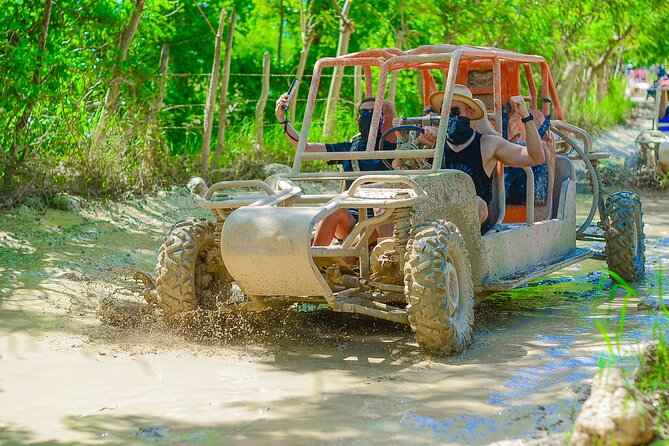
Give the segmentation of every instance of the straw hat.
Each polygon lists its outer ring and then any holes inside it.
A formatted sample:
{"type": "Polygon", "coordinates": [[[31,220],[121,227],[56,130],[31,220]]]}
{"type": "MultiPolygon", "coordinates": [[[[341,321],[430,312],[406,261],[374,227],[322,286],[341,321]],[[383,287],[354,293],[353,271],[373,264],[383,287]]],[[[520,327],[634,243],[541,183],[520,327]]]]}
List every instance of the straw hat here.
{"type": "MultiPolygon", "coordinates": [[[[485,112],[481,106],[474,101],[472,93],[466,86],[459,84],[455,84],[452,99],[465,103],[474,110],[474,115],[470,118],[473,120],[478,120],[485,116],[485,112]]],[[[431,94],[428,100],[433,109],[439,111],[443,103],[444,93],[440,91],[431,94]]]]}

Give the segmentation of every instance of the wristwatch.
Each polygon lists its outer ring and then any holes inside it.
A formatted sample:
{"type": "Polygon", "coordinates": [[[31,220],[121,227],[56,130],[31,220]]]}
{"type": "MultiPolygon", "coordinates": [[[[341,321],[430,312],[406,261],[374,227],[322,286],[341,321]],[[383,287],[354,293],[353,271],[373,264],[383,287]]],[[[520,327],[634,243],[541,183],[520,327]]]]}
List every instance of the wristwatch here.
{"type": "Polygon", "coordinates": [[[530,112],[527,117],[523,118],[521,118],[521,122],[524,123],[526,123],[530,121],[534,120],[534,118],[532,114],[530,112]]]}

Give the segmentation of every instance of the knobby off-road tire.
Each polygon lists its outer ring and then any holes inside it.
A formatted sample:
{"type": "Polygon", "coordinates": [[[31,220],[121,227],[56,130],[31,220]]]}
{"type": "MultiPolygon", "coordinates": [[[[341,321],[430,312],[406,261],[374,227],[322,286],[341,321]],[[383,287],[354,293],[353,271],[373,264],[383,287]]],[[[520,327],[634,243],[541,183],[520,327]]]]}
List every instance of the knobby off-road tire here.
{"type": "Polygon", "coordinates": [[[214,309],[217,303],[227,300],[231,290],[232,280],[223,263],[219,246],[215,238],[215,229],[213,224],[205,219],[189,218],[174,225],[159,250],[157,269],[156,288],[160,305],[167,320],[172,320],[179,315],[197,309],[214,309]]]}
{"type": "Polygon", "coordinates": [[[620,191],[609,196],[605,205],[606,215],[603,226],[606,242],[605,250],[608,268],[626,281],[635,282],[643,279],[645,272],[645,251],[641,201],[635,193],[628,191],[620,191]]]}
{"type": "Polygon", "coordinates": [[[404,273],[405,277],[405,292],[408,304],[407,308],[409,320],[419,346],[428,353],[446,355],[456,354],[462,351],[473,341],[473,317],[474,296],[470,265],[463,238],[455,225],[449,222],[435,221],[420,225],[415,228],[408,243],[404,273]]]}

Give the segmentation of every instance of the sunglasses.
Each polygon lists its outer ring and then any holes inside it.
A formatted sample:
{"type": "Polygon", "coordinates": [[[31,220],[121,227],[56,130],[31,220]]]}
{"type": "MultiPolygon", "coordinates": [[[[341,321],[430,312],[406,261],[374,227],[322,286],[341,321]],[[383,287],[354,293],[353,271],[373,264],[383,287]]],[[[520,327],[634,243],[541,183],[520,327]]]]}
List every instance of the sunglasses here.
{"type": "Polygon", "coordinates": [[[359,109],[358,112],[359,116],[363,117],[364,116],[369,116],[373,115],[373,109],[359,109]]]}
{"type": "MultiPolygon", "coordinates": [[[[452,107],[450,110],[449,116],[452,117],[456,117],[461,115],[462,113],[461,109],[458,107],[452,107]]],[[[435,113],[441,113],[441,109],[437,112],[435,113]]],[[[432,111],[430,107],[430,112],[432,111]]]]}

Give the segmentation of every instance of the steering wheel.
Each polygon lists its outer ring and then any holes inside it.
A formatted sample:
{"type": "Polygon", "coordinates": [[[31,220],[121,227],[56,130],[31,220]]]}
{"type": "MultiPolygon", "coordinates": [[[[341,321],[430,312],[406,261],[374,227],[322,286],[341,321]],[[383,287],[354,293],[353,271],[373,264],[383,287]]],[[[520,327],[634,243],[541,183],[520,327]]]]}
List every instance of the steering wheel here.
{"type": "MultiPolygon", "coordinates": [[[[423,127],[412,125],[400,125],[392,127],[382,134],[379,143],[379,148],[383,150],[386,138],[394,132],[400,132],[400,140],[402,142],[397,144],[397,150],[413,150],[418,148],[410,139],[410,132],[415,131],[419,133],[426,133],[423,127]]],[[[424,167],[422,164],[428,164],[423,159],[407,159],[403,161],[406,167],[410,169],[420,169],[424,167]]],[[[390,171],[395,169],[392,165],[392,161],[388,159],[382,159],[383,163],[390,171]]]]}

